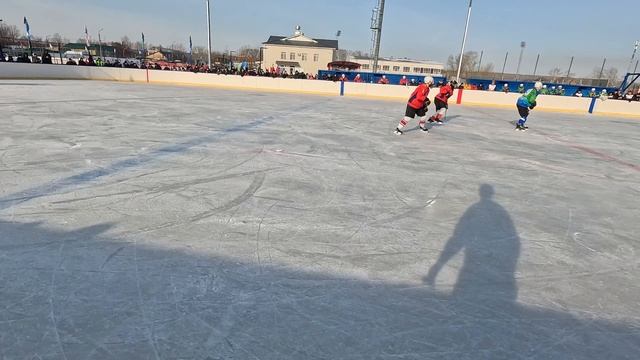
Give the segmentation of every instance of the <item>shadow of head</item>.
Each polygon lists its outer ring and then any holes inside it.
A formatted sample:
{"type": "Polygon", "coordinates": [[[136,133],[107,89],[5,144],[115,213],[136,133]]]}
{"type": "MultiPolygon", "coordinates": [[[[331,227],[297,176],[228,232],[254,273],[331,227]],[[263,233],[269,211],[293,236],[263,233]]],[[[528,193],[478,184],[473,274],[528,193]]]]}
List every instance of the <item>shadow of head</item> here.
{"type": "Polygon", "coordinates": [[[493,186],[486,184],[484,184],[480,186],[479,192],[481,199],[485,200],[489,200],[492,199],[495,193],[493,186]]]}
{"type": "Polygon", "coordinates": [[[53,358],[149,358],[253,358],[255,353],[266,359],[341,358],[394,358],[399,357],[453,359],[485,357],[498,359],[551,358],[629,358],[640,353],[640,337],[634,324],[592,319],[581,320],[562,312],[519,305],[510,300],[510,306],[491,300],[487,293],[457,295],[445,294],[411,284],[376,282],[307,270],[303,267],[258,264],[251,260],[221,256],[180,246],[180,240],[159,247],[151,242],[110,239],[105,235],[112,225],[104,224],[71,231],[48,228],[41,223],[0,222],[0,307],[1,311],[0,342],[6,358],[24,358],[33,354],[47,354],[53,358]]]}

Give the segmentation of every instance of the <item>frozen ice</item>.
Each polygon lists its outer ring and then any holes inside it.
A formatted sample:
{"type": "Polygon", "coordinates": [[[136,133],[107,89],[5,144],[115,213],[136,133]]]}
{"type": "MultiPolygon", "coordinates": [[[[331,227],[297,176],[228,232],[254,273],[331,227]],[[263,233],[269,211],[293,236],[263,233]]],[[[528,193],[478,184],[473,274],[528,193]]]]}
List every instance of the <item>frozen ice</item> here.
{"type": "Polygon", "coordinates": [[[451,106],[446,123],[427,134],[417,130],[395,137],[393,131],[404,112],[404,102],[216,89],[82,81],[0,81],[0,359],[637,359],[640,352],[640,222],[640,121],[629,119],[532,111],[527,132],[514,132],[517,110],[451,106]]]}

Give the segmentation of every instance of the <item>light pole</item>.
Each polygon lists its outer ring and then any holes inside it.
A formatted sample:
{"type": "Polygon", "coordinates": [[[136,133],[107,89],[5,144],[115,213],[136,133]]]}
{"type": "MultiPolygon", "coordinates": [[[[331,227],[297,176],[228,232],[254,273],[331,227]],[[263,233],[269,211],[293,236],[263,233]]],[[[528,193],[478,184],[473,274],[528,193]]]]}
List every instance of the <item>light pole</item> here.
{"type": "Polygon", "coordinates": [[[517,69],[516,74],[516,81],[519,80],[520,69],[523,56],[523,53],[526,46],[526,42],[522,41],[520,45],[521,49],[520,55],[519,57],[517,69]]]}
{"type": "Polygon", "coordinates": [[[507,61],[509,53],[508,51],[505,56],[505,58],[502,70],[501,80],[504,80],[504,75],[507,61]]]}
{"type": "MultiPolygon", "coordinates": [[[[2,48],[2,39],[0,36],[0,61],[4,61],[5,60],[4,55],[2,48]]],[[[3,27],[3,23],[2,25],[3,19],[0,19],[0,27],[3,27]]]]}
{"type": "Polygon", "coordinates": [[[471,15],[472,5],[472,0],[469,0],[468,12],[466,22],[464,34],[463,39],[460,56],[457,74],[456,78],[456,82],[459,83],[460,81],[460,76],[462,68],[462,64],[468,31],[469,24],[471,15]]]}
{"type": "Polygon", "coordinates": [[[607,59],[605,57],[599,74],[599,75],[598,79],[602,79],[603,74],[607,59]]]}
{"type": "Polygon", "coordinates": [[[540,58],[540,54],[537,55],[536,63],[535,65],[533,74],[534,76],[537,75],[537,71],[540,58]]]}
{"type": "Polygon", "coordinates": [[[639,44],[640,46],[640,41],[636,41],[635,43],[634,50],[631,57],[627,71],[628,74],[631,70],[632,65],[633,67],[633,62],[635,58],[637,51],[639,44]]]}
{"type": "Polygon", "coordinates": [[[567,79],[570,78],[571,72],[572,67],[574,62],[574,56],[572,56],[569,67],[567,74],[567,79]]]}
{"type": "Polygon", "coordinates": [[[99,44],[100,57],[102,60],[103,56],[102,46],[101,39],[101,31],[103,31],[103,28],[102,28],[98,30],[99,44]]]}
{"type": "Polygon", "coordinates": [[[212,53],[211,46],[211,26],[210,5],[210,0],[206,0],[207,18],[207,26],[208,32],[207,30],[208,46],[208,66],[210,70],[212,65],[211,60],[211,51],[212,53]]]}
{"type": "Polygon", "coordinates": [[[483,55],[484,51],[482,50],[481,52],[479,61],[478,66],[477,72],[479,73],[481,70],[481,66],[483,58],[483,55]]]}

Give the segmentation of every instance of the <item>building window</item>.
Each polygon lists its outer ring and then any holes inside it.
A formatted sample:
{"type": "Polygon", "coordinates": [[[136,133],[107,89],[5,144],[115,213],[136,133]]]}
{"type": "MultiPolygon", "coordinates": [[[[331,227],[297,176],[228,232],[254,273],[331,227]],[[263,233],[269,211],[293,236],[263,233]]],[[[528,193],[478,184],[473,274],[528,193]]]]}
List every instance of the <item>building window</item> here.
{"type": "Polygon", "coordinates": [[[398,72],[400,71],[400,67],[398,66],[394,66],[393,69],[394,72],[398,72]]]}
{"type": "Polygon", "coordinates": [[[281,60],[286,60],[286,52],[281,52],[281,60]]]}
{"type": "Polygon", "coordinates": [[[414,67],[413,70],[414,73],[419,73],[420,71],[420,69],[416,67],[414,67]]]}
{"type": "Polygon", "coordinates": [[[304,52],[301,56],[301,60],[303,61],[307,61],[307,54],[305,53],[304,52]]]}
{"type": "Polygon", "coordinates": [[[389,65],[384,65],[383,67],[382,65],[382,70],[385,71],[389,71],[390,67],[389,65]]]}
{"type": "Polygon", "coordinates": [[[295,53],[290,53],[290,60],[295,60],[295,53]]]}
{"type": "Polygon", "coordinates": [[[369,64],[362,64],[361,68],[365,70],[368,70],[370,68],[369,64]]]}
{"type": "Polygon", "coordinates": [[[410,72],[410,67],[403,67],[403,72],[408,73],[406,72],[410,72]]]}
{"type": "Polygon", "coordinates": [[[314,60],[314,62],[318,62],[319,60],[319,54],[314,54],[313,62],[314,60]]]}

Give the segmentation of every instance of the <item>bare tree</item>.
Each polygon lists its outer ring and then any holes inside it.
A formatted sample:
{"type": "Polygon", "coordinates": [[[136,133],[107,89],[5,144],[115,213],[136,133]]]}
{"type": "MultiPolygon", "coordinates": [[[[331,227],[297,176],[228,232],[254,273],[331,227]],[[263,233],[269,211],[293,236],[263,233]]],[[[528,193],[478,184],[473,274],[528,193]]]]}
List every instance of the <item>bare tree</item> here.
{"type": "Polygon", "coordinates": [[[370,55],[367,53],[360,50],[354,50],[352,51],[348,51],[348,55],[353,57],[366,58],[370,58],[370,55]]]}
{"type": "Polygon", "coordinates": [[[13,25],[8,25],[0,23],[0,39],[4,40],[5,42],[8,41],[14,41],[18,38],[20,37],[20,31],[17,26],[13,25]]]}
{"type": "Polygon", "coordinates": [[[562,78],[564,74],[564,72],[561,68],[557,67],[555,67],[549,71],[548,74],[553,78],[552,82],[557,82],[559,78],[562,78]]]}
{"type": "Polygon", "coordinates": [[[56,43],[64,44],[69,42],[67,38],[62,37],[59,33],[54,33],[54,34],[48,37],[50,43],[51,43],[58,44],[56,43]]]}
{"type": "Polygon", "coordinates": [[[552,77],[552,82],[556,82],[564,80],[568,80],[567,78],[575,77],[576,73],[571,73],[567,74],[565,71],[558,67],[555,67],[551,70],[550,70],[548,74],[552,77]]]}
{"type": "Polygon", "coordinates": [[[169,47],[169,49],[177,51],[184,52],[186,51],[186,48],[184,44],[180,43],[172,43],[169,47]]]}
{"type": "Polygon", "coordinates": [[[493,63],[489,63],[485,65],[481,65],[480,72],[493,72],[495,67],[493,63]]]}
{"type": "Polygon", "coordinates": [[[193,62],[200,63],[205,63],[208,61],[208,57],[207,53],[208,51],[206,47],[198,46],[194,46],[192,56],[193,62]]]}
{"type": "MultiPolygon", "coordinates": [[[[466,74],[470,72],[475,72],[477,69],[479,61],[479,54],[474,51],[469,51],[464,53],[461,72],[462,74],[466,74]]],[[[454,56],[455,55],[450,55],[447,60],[446,69],[449,71],[457,71],[459,64],[460,59],[460,55],[454,56]]]]}
{"type": "MultiPolygon", "coordinates": [[[[620,81],[619,71],[618,69],[614,67],[609,67],[611,68],[606,68],[602,73],[602,78],[608,80],[610,84],[614,84],[620,81]]],[[[601,68],[599,67],[595,67],[592,72],[592,76],[594,79],[599,78],[600,78],[600,74],[601,68]]]]}
{"type": "Polygon", "coordinates": [[[123,48],[128,49],[132,49],[132,45],[133,45],[130,39],[126,35],[122,37],[120,42],[123,48]]]}
{"type": "Polygon", "coordinates": [[[249,58],[255,61],[259,59],[260,55],[260,49],[247,45],[241,47],[238,51],[238,55],[241,56],[249,58]]]}

